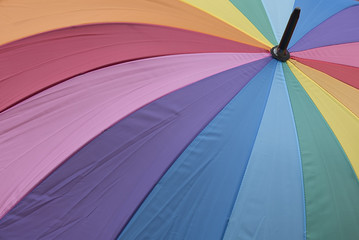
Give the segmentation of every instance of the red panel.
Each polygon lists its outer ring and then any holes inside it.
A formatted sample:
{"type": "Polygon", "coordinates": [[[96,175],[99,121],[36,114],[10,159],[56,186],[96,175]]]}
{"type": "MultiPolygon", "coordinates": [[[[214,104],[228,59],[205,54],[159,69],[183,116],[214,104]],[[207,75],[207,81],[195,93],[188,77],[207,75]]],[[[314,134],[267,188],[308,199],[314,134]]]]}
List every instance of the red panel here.
{"type": "Polygon", "coordinates": [[[359,89],[359,68],[327,62],[315,60],[306,59],[295,57],[292,58],[302,63],[311,67],[327,74],[341,81],[358,89],[359,89]]]}
{"type": "Polygon", "coordinates": [[[265,52],[265,50],[240,43],[190,31],[160,26],[141,24],[114,24],[102,24],[79,26],[49,32],[37,35],[8,44],[0,46],[0,111],[6,109],[20,101],[48,87],[72,77],[98,68],[117,63],[137,59],[165,55],[187,53],[222,52],[265,52]]]}

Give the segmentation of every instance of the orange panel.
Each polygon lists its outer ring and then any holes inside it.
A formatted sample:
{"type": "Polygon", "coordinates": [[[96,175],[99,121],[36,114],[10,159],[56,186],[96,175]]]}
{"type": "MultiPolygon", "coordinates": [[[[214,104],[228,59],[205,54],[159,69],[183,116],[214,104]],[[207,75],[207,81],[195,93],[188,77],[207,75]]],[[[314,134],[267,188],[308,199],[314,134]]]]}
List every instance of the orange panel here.
{"type": "Polygon", "coordinates": [[[2,34],[0,36],[0,44],[9,42],[35,34],[52,30],[72,26],[93,23],[125,22],[144,23],[169,26],[179,28],[195,31],[221,37],[232,40],[267,49],[268,47],[240,31],[219,20],[214,17],[178,0],[158,0],[154,1],[138,0],[64,0],[60,1],[56,0],[6,0],[0,2],[0,30],[2,34]]]}
{"type": "Polygon", "coordinates": [[[336,79],[320,71],[316,70],[297,61],[291,60],[292,63],[301,71],[311,79],[317,83],[321,87],[333,96],[357,116],[359,116],[359,90],[336,79]]]}

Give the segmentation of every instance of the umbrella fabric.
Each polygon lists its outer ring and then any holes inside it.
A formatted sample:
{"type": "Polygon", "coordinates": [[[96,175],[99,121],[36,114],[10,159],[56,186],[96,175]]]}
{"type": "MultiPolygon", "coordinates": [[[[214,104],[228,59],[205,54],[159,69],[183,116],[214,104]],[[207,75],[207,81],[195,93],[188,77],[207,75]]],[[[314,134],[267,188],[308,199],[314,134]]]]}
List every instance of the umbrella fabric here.
{"type": "Polygon", "coordinates": [[[1,17],[0,59],[0,239],[354,239],[359,239],[359,184],[359,69],[359,6],[357,1],[345,0],[316,1],[302,0],[265,0],[237,1],[171,0],[147,1],[143,0],[67,1],[12,0],[0,2],[1,17]],[[289,46],[291,59],[284,63],[271,58],[269,49],[278,44],[293,7],[301,7],[302,13],[289,46]]]}
{"type": "Polygon", "coordinates": [[[31,95],[76,75],[109,65],[119,63],[123,61],[133,60],[157,56],[182,53],[237,52],[246,53],[265,52],[264,49],[254,47],[199,33],[172,28],[140,24],[102,24],[98,25],[88,25],[81,27],[67,28],[43,34],[5,45],[1,50],[3,56],[1,64],[3,68],[2,75],[1,87],[10,89],[1,95],[1,102],[0,109],[3,110],[9,107],[31,95]],[[15,87],[23,83],[23,79],[28,79],[23,88],[15,87]],[[94,59],[90,61],[82,61],[85,59],[94,59]],[[141,40],[143,36],[146,36],[145,40],[141,40]],[[15,61],[18,65],[14,66],[15,61]]]}
{"type": "Polygon", "coordinates": [[[131,113],[132,109],[139,108],[150,101],[160,97],[164,94],[175,90],[214,73],[235,66],[240,63],[264,57],[263,54],[251,55],[231,54],[227,55],[219,54],[199,54],[195,55],[178,55],[117,65],[89,73],[85,76],[79,76],[40,93],[26,100],[3,113],[2,131],[13,127],[17,130],[3,135],[3,158],[6,162],[8,171],[1,175],[2,181],[9,180],[14,184],[18,184],[18,190],[15,194],[10,187],[4,188],[2,199],[2,206],[4,207],[16,198],[17,193],[29,191],[29,182],[37,182],[58,165],[62,160],[70,155],[88,141],[94,135],[98,135],[104,129],[110,127],[113,122],[131,113]],[[21,169],[23,180],[11,174],[10,169],[21,169]],[[20,145],[29,154],[25,155],[16,148],[20,145]],[[206,71],[202,71],[204,62],[207,66],[216,65],[206,71]],[[43,158],[52,159],[47,164],[41,165],[43,158]],[[159,76],[151,78],[152,83],[147,79],[149,74],[159,76]],[[33,164],[42,166],[35,169],[30,169],[33,164]],[[42,126],[42,132],[37,131],[38,124],[42,126]],[[121,75],[122,82],[115,80],[121,75]],[[220,58],[224,64],[216,63],[220,58]],[[42,151],[31,151],[36,148],[42,151]],[[167,80],[172,78],[172,84],[167,80]],[[58,126],[63,126],[60,132],[58,126]],[[27,161],[29,157],[34,160],[27,161]],[[21,138],[16,138],[20,134],[21,138]],[[125,77],[126,73],[129,77],[125,77]]]}

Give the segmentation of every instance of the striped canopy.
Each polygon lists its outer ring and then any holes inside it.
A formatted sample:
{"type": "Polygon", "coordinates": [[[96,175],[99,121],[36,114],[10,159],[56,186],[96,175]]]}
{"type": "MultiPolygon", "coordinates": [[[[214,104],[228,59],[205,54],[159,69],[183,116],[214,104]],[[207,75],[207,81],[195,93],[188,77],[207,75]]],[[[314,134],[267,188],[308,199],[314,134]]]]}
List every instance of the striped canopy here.
{"type": "Polygon", "coordinates": [[[195,239],[341,240],[359,240],[359,2],[351,0],[63,0],[0,0],[0,239],[195,239]],[[269,50],[279,42],[294,7],[301,7],[301,15],[288,49],[292,57],[286,62],[281,62],[272,58],[269,50]]]}

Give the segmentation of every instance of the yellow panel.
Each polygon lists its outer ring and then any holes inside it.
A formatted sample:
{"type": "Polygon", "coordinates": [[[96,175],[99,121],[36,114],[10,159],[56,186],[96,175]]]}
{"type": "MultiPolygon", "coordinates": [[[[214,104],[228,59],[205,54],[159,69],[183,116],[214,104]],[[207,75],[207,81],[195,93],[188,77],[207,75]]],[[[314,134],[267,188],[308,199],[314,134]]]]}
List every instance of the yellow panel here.
{"type": "Polygon", "coordinates": [[[268,47],[244,33],[216,18],[194,7],[176,0],[158,0],[154,1],[142,0],[30,0],[0,0],[0,44],[2,44],[36,34],[56,29],[77,25],[96,23],[125,22],[142,23],[161,25],[185,29],[212,35],[241,42],[266,49],[268,47]]]}
{"type": "Polygon", "coordinates": [[[266,45],[268,50],[273,46],[259,31],[232,3],[228,0],[180,0],[194,6],[218,18],[236,28],[244,32],[266,45]]]}
{"type": "Polygon", "coordinates": [[[358,177],[359,177],[359,118],[350,111],[335,98],[313,81],[290,62],[288,62],[289,67],[308,94],[321,113],[336,136],[342,146],[350,161],[352,166],[358,177]]]}
{"type": "Polygon", "coordinates": [[[359,118],[359,90],[336,79],[324,73],[314,69],[295,60],[290,60],[294,65],[306,75],[314,81],[333,96],[340,102],[350,110],[359,118]]]}

